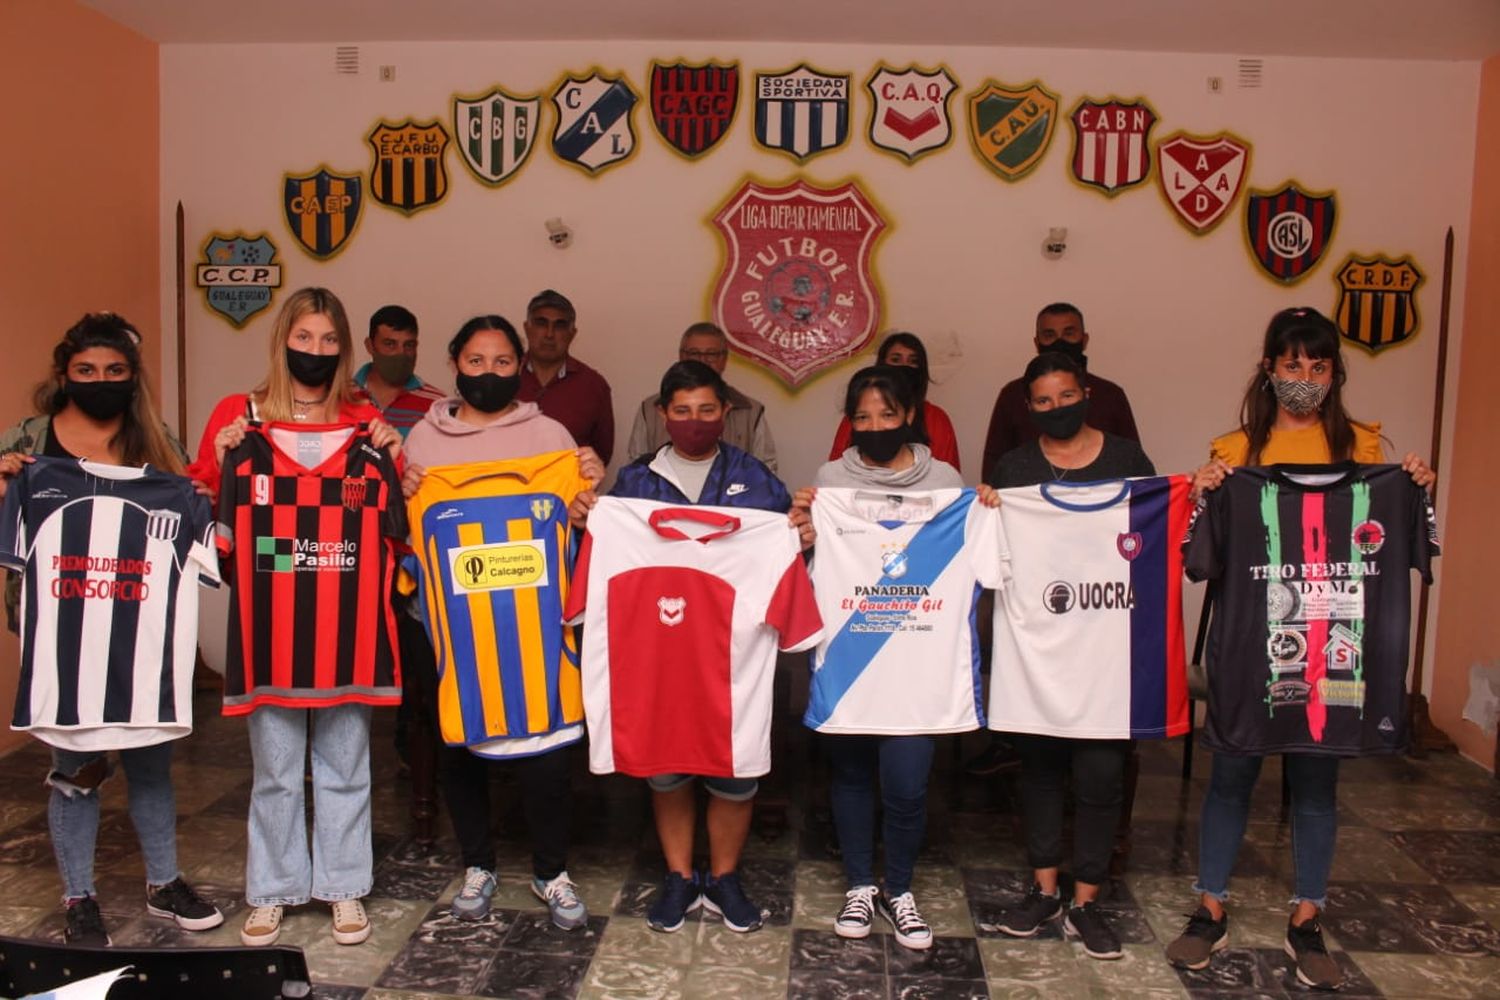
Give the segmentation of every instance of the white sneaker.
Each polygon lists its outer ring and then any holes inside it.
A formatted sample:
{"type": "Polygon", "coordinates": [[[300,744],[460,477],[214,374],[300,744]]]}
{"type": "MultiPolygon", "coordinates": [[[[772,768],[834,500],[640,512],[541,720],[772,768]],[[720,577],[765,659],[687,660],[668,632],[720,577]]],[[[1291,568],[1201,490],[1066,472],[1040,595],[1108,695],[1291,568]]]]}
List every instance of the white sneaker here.
{"type": "Polygon", "coordinates": [[[344,945],[360,944],[369,938],[372,928],[361,901],[357,899],[332,902],[332,936],[337,943],[344,945]]]}
{"type": "Polygon", "coordinates": [[[284,909],[281,905],[255,906],[248,914],[240,934],[242,942],[245,946],[254,947],[272,945],[278,940],[284,909]]]}

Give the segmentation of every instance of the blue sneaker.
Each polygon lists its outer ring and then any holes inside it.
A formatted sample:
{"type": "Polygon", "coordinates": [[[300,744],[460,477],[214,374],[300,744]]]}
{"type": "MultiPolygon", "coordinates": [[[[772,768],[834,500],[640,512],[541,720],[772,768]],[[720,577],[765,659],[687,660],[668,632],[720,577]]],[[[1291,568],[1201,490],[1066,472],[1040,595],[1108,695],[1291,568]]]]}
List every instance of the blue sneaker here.
{"type": "Polygon", "coordinates": [[[496,890],[496,880],[493,873],[481,867],[473,866],[466,869],[464,884],[451,903],[451,914],[459,920],[472,921],[481,920],[488,916],[491,908],[491,899],[496,890]]]}
{"type": "Polygon", "coordinates": [[[705,909],[722,917],[724,925],[733,931],[743,933],[754,931],[761,927],[763,918],[760,909],[751,902],[744,892],[737,873],[731,872],[718,877],[706,876],[702,902],[705,909]]]}
{"type": "Polygon", "coordinates": [[[682,927],[687,914],[700,906],[703,901],[699,879],[696,871],[689,881],[676,872],[668,872],[661,891],[647,914],[647,923],[652,929],[665,932],[675,932],[682,927]]]}
{"type": "Polygon", "coordinates": [[[588,918],[586,907],[577,894],[575,885],[564,871],[549,881],[534,877],[531,884],[533,893],[547,904],[553,924],[562,930],[572,930],[585,925],[588,918]]]}

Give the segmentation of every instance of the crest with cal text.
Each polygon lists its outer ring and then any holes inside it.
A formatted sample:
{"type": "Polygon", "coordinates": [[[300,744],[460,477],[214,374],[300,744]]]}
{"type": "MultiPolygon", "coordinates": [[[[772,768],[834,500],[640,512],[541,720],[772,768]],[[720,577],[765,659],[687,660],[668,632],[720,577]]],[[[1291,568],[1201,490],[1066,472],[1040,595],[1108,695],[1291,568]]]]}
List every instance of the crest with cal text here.
{"type": "Polygon", "coordinates": [[[696,158],[712,150],[729,130],[737,111],[739,94],[740,72],[738,63],[723,65],[712,62],[696,66],[683,62],[668,64],[653,61],[650,75],[649,96],[653,126],[671,148],[688,158],[696,158]]]}
{"type": "Polygon", "coordinates": [[[1420,325],[1415,293],[1425,277],[1409,255],[1394,258],[1378,253],[1366,257],[1351,253],[1338,268],[1334,278],[1341,292],[1335,311],[1335,322],[1345,338],[1373,353],[1410,340],[1418,332],[1420,325]]]}
{"type": "Polygon", "coordinates": [[[950,112],[951,95],[958,84],[946,66],[926,71],[914,65],[899,71],[882,64],[865,83],[873,100],[869,123],[869,139],[873,146],[903,158],[908,163],[948,145],[953,133],[950,112]]]}
{"type": "Polygon", "coordinates": [[[747,179],[713,216],[712,223],[725,243],[725,259],[711,296],[711,313],[737,353],[765,364],[792,386],[862,350],[870,341],[882,317],[881,295],[873,272],[873,249],[888,223],[855,180],[827,190],[798,178],[776,187],[747,179]]]}
{"type": "Polygon", "coordinates": [[[1249,169],[1250,143],[1228,132],[1222,132],[1212,136],[1198,136],[1179,131],[1160,142],[1157,147],[1159,187],[1176,217],[1196,235],[1205,235],[1222,222],[1242,190],[1249,169]]]}
{"type": "Polygon", "coordinates": [[[1336,196],[1333,192],[1312,192],[1303,190],[1295,181],[1287,181],[1278,191],[1263,191],[1252,188],[1248,190],[1245,212],[1245,233],[1250,253],[1263,273],[1277,282],[1290,285],[1306,277],[1320,262],[1333,238],[1337,216],[1336,196]]]}
{"type": "Polygon", "coordinates": [[[970,138],[976,153],[987,166],[1008,182],[1019,180],[1036,168],[1050,146],[1058,115],[1058,97],[1036,81],[1010,88],[993,80],[987,80],[978,90],[968,96],[968,119],[970,138]]]}
{"type": "Polygon", "coordinates": [[[379,122],[366,137],[374,152],[374,161],[370,176],[370,193],[377,202],[409,215],[437,204],[447,195],[449,183],[444,158],[449,142],[447,130],[436,120],[418,122],[408,118],[399,123],[379,122]]]}
{"type": "Polygon", "coordinates": [[[552,142],[553,151],[560,158],[592,174],[627,160],[636,151],[637,141],[631,116],[639,97],[622,74],[612,77],[595,68],[587,77],[565,77],[551,96],[557,113],[552,142]]]}
{"type": "Polygon", "coordinates": [[[783,153],[801,162],[844,145],[849,137],[851,98],[851,74],[825,74],[804,63],[781,73],[757,73],[755,77],[755,106],[754,139],[764,148],[783,153]]]}
{"type": "Polygon", "coordinates": [[[453,135],[463,163],[476,178],[487,185],[498,186],[515,176],[531,155],[540,117],[540,95],[516,96],[495,85],[488,93],[472,97],[455,95],[453,99],[453,135]]]}
{"type": "Polygon", "coordinates": [[[282,207],[288,228],[299,246],[316,259],[325,260],[334,256],[347,246],[360,220],[363,203],[363,178],[357,174],[341,174],[321,165],[316,171],[301,175],[286,174],[283,178],[282,207]]]}
{"type": "Polygon", "coordinates": [[[1146,182],[1150,178],[1152,166],[1150,133],[1159,118],[1144,98],[1126,102],[1114,97],[1100,102],[1085,97],[1075,105],[1070,115],[1073,134],[1073,148],[1070,167],[1072,178],[1110,197],[1146,182]]]}
{"type": "Polygon", "coordinates": [[[274,292],[281,284],[281,265],[275,261],[277,249],[263,232],[252,237],[238,232],[231,235],[212,233],[202,248],[203,259],[196,266],[196,285],[204,291],[207,306],[237,327],[242,327],[248,320],[271,304],[274,292]]]}

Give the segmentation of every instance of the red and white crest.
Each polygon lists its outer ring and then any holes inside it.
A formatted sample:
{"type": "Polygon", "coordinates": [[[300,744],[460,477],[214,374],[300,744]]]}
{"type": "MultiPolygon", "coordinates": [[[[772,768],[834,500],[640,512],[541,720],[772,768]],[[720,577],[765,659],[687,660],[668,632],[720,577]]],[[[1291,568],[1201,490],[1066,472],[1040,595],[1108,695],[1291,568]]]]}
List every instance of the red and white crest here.
{"type": "Polygon", "coordinates": [[[942,67],[927,72],[914,65],[899,71],[883,65],[865,82],[873,100],[868,130],[870,142],[875,146],[912,162],[924,154],[940,149],[951,141],[953,132],[949,108],[951,96],[957,85],[950,71],[942,67]]]}
{"type": "Polygon", "coordinates": [[[1103,101],[1083,98],[1069,115],[1073,130],[1072,176],[1078,181],[1111,196],[1145,182],[1150,177],[1152,162],[1149,141],[1151,130],[1158,121],[1157,113],[1142,99],[1128,102],[1113,98],[1103,101]]]}
{"type": "Polygon", "coordinates": [[[1179,219],[1198,236],[1208,233],[1224,219],[1244,188],[1250,160],[1250,143],[1227,132],[1205,137],[1179,132],[1163,140],[1157,147],[1158,175],[1161,191],[1179,219]]]}
{"type": "Polygon", "coordinates": [[[873,273],[873,249],[887,223],[855,180],[835,188],[822,189],[800,178],[775,188],[747,179],[711,219],[726,244],[725,261],[712,294],[712,315],[738,354],[762,362],[793,386],[815,373],[859,352],[870,342],[882,316],[881,295],[873,273]]]}

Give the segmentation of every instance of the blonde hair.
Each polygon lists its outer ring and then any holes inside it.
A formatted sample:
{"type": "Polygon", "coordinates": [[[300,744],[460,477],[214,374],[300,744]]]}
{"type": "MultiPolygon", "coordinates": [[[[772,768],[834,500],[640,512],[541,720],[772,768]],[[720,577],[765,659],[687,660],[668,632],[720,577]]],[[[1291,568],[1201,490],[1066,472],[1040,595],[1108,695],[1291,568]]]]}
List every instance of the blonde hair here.
{"type": "Polygon", "coordinates": [[[267,378],[252,392],[262,420],[277,422],[294,420],[292,379],[285,360],[285,353],[291,332],[297,321],[310,314],[326,315],[333,324],[339,343],[339,361],[330,389],[330,397],[342,406],[357,401],[360,392],[353,382],[353,339],[345,310],[340,300],[329,290],[319,287],[307,287],[298,290],[286,298],[275,320],[269,345],[269,366],[267,378]]]}

